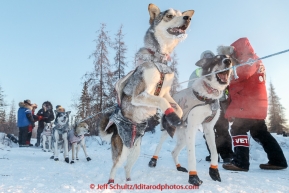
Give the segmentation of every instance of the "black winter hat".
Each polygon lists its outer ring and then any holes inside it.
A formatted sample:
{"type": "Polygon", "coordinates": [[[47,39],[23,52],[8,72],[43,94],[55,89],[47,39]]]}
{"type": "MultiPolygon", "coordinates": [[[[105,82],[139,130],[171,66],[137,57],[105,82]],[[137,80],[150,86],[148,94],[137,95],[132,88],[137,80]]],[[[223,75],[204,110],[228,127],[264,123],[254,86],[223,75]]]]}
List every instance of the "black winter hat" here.
{"type": "Polygon", "coordinates": [[[30,100],[28,99],[23,101],[25,102],[24,103],[29,105],[32,106],[32,104],[30,100]]]}

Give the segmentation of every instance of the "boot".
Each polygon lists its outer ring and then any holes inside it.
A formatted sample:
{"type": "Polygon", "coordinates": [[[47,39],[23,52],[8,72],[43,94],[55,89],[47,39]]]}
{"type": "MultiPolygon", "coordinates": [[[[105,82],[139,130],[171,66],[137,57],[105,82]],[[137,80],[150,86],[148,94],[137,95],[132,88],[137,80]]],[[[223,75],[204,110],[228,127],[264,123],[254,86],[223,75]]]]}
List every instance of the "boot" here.
{"type": "Polygon", "coordinates": [[[286,169],[287,167],[280,166],[272,165],[268,163],[266,164],[261,164],[258,166],[262,169],[269,170],[277,170],[286,169]]]}

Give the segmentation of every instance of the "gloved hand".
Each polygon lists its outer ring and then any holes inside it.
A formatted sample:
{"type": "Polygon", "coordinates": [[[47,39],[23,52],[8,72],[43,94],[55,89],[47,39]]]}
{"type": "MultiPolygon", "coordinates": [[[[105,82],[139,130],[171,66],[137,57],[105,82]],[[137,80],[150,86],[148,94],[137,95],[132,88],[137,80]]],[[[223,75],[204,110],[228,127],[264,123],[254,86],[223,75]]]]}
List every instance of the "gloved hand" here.
{"type": "Polygon", "coordinates": [[[42,120],[44,118],[42,116],[38,116],[38,121],[42,120]]]}

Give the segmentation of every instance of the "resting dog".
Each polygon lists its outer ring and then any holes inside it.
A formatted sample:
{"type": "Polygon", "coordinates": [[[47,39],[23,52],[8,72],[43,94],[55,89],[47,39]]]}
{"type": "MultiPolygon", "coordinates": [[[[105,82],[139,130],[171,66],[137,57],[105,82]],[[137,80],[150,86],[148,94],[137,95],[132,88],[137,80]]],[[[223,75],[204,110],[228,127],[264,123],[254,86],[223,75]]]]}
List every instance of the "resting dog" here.
{"type": "Polygon", "coordinates": [[[55,125],[53,128],[52,138],[53,150],[53,156],[51,156],[51,159],[54,159],[55,161],[59,161],[58,154],[59,156],[59,146],[62,145],[63,145],[63,152],[64,158],[67,163],[69,163],[68,146],[68,131],[70,130],[69,123],[69,117],[70,111],[66,112],[60,112],[55,110],[56,118],[54,123],[55,125]]]}
{"type": "Polygon", "coordinates": [[[80,146],[81,146],[83,150],[86,157],[87,161],[90,161],[91,159],[88,155],[86,150],[85,141],[85,134],[89,133],[88,125],[86,123],[82,122],[78,124],[77,125],[74,129],[73,129],[69,131],[68,136],[69,145],[71,146],[72,152],[72,159],[70,163],[73,164],[75,160],[75,150],[76,152],[76,160],[80,160],[78,158],[78,154],[80,146]]]}
{"type": "Polygon", "coordinates": [[[41,143],[43,147],[43,151],[46,152],[46,151],[50,152],[52,148],[51,149],[52,143],[52,123],[48,123],[44,122],[44,129],[41,135],[41,143]],[[48,145],[48,150],[47,148],[48,145]]]}
{"type": "Polygon", "coordinates": [[[118,107],[114,113],[103,114],[99,128],[102,136],[111,133],[111,140],[113,164],[108,183],[113,183],[117,168],[121,166],[123,162],[127,161],[125,168],[126,177],[127,181],[131,180],[130,172],[140,153],[141,136],[143,136],[148,124],[148,119],[155,115],[158,108],[165,114],[165,119],[169,124],[177,126],[182,124],[180,117],[182,117],[182,109],[177,105],[175,101],[170,95],[170,91],[174,76],[173,70],[167,66],[167,62],[170,58],[170,55],[179,42],[186,38],[186,30],[189,26],[194,11],[190,10],[182,13],[179,11],[171,9],[161,12],[159,8],[153,4],[149,4],[148,9],[150,17],[150,26],[146,33],[144,40],[145,46],[139,50],[137,54],[138,62],[138,67],[122,79],[116,83],[116,90],[118,94],[118,107]],[[172,105],[177,107],[175,109],[171,108],[172,105]]]}
{"type": "MultiPolygon", "coordinates": [[[[155,151],[154,155],[149,164],[150,167],[155,167],[156,165],[159,152],[163,143],[169,135],[172,137],[176,131],[177,138],[177,142],[176,146],[172,152],[172,155],[178,171],[188,172],[186,169],[181,166],[178,160],[178,156],[181,150],[187,145],[189,176],[189,183],[198,186],[202,184],[202,182],[198,177],[196,168],[195,147],[195,136],[200,124],[202,125],[211,154],[211,165],[209,169],[209,174],[213,180],[221,181],[221,180],[218,170],[218,156],[215,141],[215,134],[213,130],[215,124],[220,114],[219,102],[218,99],[223,95],[223,91],[228,85],[230,76],[233,70],[229,70],[197,79],[192,83],[192,88],[188,88],[176,93],[173,97],[182,109],[184,114],[182,118],[184,125],[176,128],[169,125],[162,121],[162,126],[164,129],[162,133],[160,141],[155,151]]],[[[230,57],[226,55],[218,55],[216,56],[212,55],[211,57],[202,59],[197,62],[196,65],[202,68],[202,76],[228,68],[232,67],[232,61],[230,57]]]]}

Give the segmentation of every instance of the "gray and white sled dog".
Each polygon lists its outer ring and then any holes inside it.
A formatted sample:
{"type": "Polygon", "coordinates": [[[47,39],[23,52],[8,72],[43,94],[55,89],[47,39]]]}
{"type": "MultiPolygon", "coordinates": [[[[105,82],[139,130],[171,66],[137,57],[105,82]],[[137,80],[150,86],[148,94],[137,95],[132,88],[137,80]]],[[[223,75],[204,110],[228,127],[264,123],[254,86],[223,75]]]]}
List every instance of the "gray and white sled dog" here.
{"type": "Polygon", "coordinates": [[[77,124],[76,127],[75,127],[69,131],[68,136],[69,146],[71,147],[72,151],[72,159],[70,163],[72,164],[75,163],[75,151],[76,153],[76,160],[80,160],[78,158],[78,154],[80,147],[81,146],[83,150],[86,157],[87,161],[90,161],[91,159],[88,155],[86,150],[85,139],[85,134],[89,133],[89,129],[87,124],[84,122],[77,124]]]}
{"type": "Polygon", "coordinates": [[[41,143],[43,147],[44,148],[42,148],[44,152],[50,152],[52,149],[52,133],[53,123],[48,123],[44,122],[44,127],[43,131],[41,135],[41,143]],[[47,147],[48,145],[48,149],[47,147]]]}
{"type": "Polygon", "coordinates": [[[114,183],[114,180],[117,168],[121,166],[123,162],[127,161],[125,167],[126,180],[131,181],[131,169],[139,156],[140,152],[141,139],[148,125],[148,120],[154,116],[159,108],[165,115],[165,119],[169,124],[177,126],[182,124],[180,117],[182,117],[182,110],[170,95],[170,91],[174,76],[173,70],[167,65],[167,61],[170,60],[170,55],[178,44],[187,37],[186,30],[189,27],[194,10],[190,10],[183,12],[177,10],[171,9],[161,12],[159,8],[153,4],[149,4],[148,9],[150,17],[150,26],[145,35],[144,40],[144,47],[140,48],[137,54],[138,62],[136,69],[117,82],[116,89],[118,96],[118,106],[114,112],[102,114],[98,128],[102,137],[108,134],[111,141],[113,165],[110,174],[108,183],[114,183]],[[170,106],[176,106],[175,110],[170,106]]]}
{"type": "Polygon", "coordinates": [[[62,146],[63,148],[63,152],[64,158],[67,163],[69,163],[68,144],[68,131],[70,130],[69,123],[69,113],[70,115],[71,111],[64,112],[60,112],[55,110],[56,117],[55,120],[52,135],[52,140],[53,156],[52,156],[49,158],[56,160],[54,161],[59,161],[59,157],[58,159],[59,153],[59,146],[62,146]]]}
{"type": "MultiPolygon", "coordinates": [[[[156,166],[158,156],[163,143],[169,135],[173,137],[174,133],[177,137],[177,143],[172,153],[173,159],[178,171],[188,172],[187,169],[181,166],[178,160],[178,156],[181,150],[186,146],[187,148],[189,179],[188,183],[198,186],[202,184],[202,182],[198,177],[196,168],[195,147],[195,140],[196,132],[201,124],[211,153],[211,164],[209,170],[209,174],[214,181],[221,181],[220,175],[218,169],[218,156],[215,141],[215,134],[213,130],[214,126],[220,115],[219,98],[222,97],[224,89],[229,85],[230,77],[232,73],[232,69],[212,75],[206,76],[205,75],[232,67],[233,63],[232,59],[227,55],[219,55],[215,56],[210,50],[202,54],[201,58],[195,65],[202,68],[202,76],[194,81],[191,88],[184,89],[175,94],[173,98],[183,110],[183,125],[178,127],[173,127],[162,121],[161,128],[163,128],[160,141],[156,149],[153,157],[149,163],[150,168],[156,166]],[[204,55],[208,55],[206,57],[202,57],[204,55]]],[[[220,46],[217,51],[223,48],[220,46]]]]}

